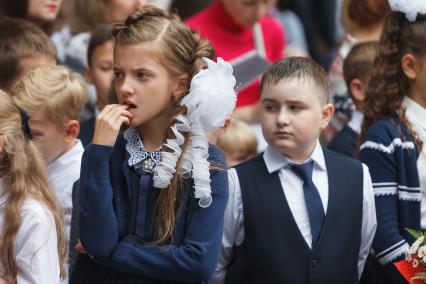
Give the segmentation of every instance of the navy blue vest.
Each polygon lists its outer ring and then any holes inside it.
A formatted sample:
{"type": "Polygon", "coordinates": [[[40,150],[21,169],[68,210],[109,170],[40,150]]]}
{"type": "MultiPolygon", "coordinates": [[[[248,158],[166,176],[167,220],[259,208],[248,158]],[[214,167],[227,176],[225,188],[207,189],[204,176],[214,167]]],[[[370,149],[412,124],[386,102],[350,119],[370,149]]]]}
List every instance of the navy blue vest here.
{"type": "Polygon", "coordinates": [[[274,283],[297,284],[341,284],[358,283],[358,261],[361,238],[362,212],[363,202],[363,171],[362,166],[359,162],[329,151],[324,150],[329,184],[329,197],[326,217],[317,246],[312,251],[305,241],[294,219],[284,194],[277,171],[269,175],[264,161],[261,155],[236,167],[240,182],[243,203],[245,236],[242,244],[235,248],[235,255],[234,260],[227,269],[226,283],[274,283]]]}

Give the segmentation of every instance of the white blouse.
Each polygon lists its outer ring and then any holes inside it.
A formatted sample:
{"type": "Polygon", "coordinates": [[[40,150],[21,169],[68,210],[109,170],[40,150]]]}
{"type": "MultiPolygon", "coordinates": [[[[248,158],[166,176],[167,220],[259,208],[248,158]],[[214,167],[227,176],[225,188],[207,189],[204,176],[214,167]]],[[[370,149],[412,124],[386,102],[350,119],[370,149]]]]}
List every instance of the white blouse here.
{"type": "MultiPolygon", "coordinates": [[[[57,237],[56,228],[53,216],[47,208],[38,201],[33,199],[27,198],[21,207],[22,223],[16,235],[14,242],[14,252],[18,269],[17,280],[17,284],[38,284],[43,283],[56,284],[60,282],[60,275],[59,260],[57,250],[57,237]]],[[[0,179],[0,234],[3,235],[5,223],[5,209],[7,198],[7,194],[1,194],[4,193],[2,181],[0,179]]],[[[0,260],[0,275],[4,275],[5,270],[0,260]]]]}
{"type": "Polygon", "coordinates": [[[423,142],[423,148],[421,152],[417,161],[417,165],[418,171],[419,176],[420,188],[422,192],[421,207],[421,228],[426,230],[426,149],[426,109],[418,103],[407,97],[405,97],[403,101],[403,105],[406,109],[406,115],[408,119],[412,125],[413,129],[419,137],[423,142]]]}

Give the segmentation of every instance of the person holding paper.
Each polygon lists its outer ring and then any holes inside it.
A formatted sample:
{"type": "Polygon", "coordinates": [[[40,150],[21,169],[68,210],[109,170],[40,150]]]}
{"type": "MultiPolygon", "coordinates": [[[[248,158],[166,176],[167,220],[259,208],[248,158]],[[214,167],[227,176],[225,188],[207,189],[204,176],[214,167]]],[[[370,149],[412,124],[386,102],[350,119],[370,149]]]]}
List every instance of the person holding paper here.
{"type": "Polygon", "coordinates": [[[268,10],[274,6],[277,0],[254,0],[250,1],[238,0],[216,0],[211,6],[190,18],[186,21],[189,26],[211,42],[216,50],[216,56],[231,62],[237,82],[238,94],[236,116],[250,123],[258,121],[257,109],[260,93],[259,78],[263,71],[272,63],[282,58],[285,45],[285,39],[284,32],[279,23],[267,15],[268,10]]]}

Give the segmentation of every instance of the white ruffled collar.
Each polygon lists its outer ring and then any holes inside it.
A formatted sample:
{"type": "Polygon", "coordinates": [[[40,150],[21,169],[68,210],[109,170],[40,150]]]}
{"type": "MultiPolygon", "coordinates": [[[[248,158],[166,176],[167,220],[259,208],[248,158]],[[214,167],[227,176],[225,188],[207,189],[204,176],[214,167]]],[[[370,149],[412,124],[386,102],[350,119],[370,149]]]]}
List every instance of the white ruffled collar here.
{"type": "Polygon", "coordinates": [[[130,156],[128,162],[129,166],[133,166],[140,163],[149,157],[157,164],[161,159],[161,146],[154,151],[153,152],[149,152],[145,149],[137,129],[133,127],[129,127],[128,129],[124,131],[123,135],[126,141],[127,141],[126,146],[126,150],[130,156]]]}

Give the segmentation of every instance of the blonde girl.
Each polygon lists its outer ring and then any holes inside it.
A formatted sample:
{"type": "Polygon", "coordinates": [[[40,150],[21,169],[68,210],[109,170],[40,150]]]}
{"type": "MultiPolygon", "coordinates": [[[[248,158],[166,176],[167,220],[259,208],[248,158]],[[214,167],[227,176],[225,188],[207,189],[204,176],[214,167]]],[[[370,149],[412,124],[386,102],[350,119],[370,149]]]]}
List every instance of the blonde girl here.
{"type": "Polygon", "coordinates": [[[97,118],[93,142],[87,146],[83,157],[80,184],[80,241],[87,254],[81,254],[72,273],[71,283],[202,283],[208,281],[217,262],[222,239],[223,215],[227,200],[227,177],[224,155],[219,149],[207,144],[207,131],[222,125],[235,106],[234,78],[230,64],[219,59],[217,63],[206,59],[213,57],[213,47],[191,30],[175,16],[153,6],[147,6],[130,15],[124,22],[116,24],[113,32],[115,40],[114,55],[114,87],[119,103],[106,106],[97,118]],[[119,136],[119,129],[123,124],[130,126],[119,136]]]}
{"type": "Polygon", "coordinates": [[[58,283],[60,276],[64,276],[64,266],[67,255],[67,245],[63,227],[63,213],[55,196],[48,183],[45,165],[34,143],[30,140],[31,136],[28,125],[28,117],[25,111],[19,108],[6,93],[0,91],[0,279],[9,284],[34,283],[58,283]]]}
{"type": "Polygon", "coordinates": [[[364,122],[361,137],[360,158],[369,168],[374,186],[377,217],[377,231],[373,245],[374,253],[382,268],[378,273],[379,283],[406,283],[393,264],[405,258],[405,254],[413,240],[406,228],[426,230],[426,154],[425,150],[426,132],[426,2],[422,0],[390,0],[389,3],[393,11],[386,21],[380,43],[378,54],[375,60],[367,96],[364,122]]]}

